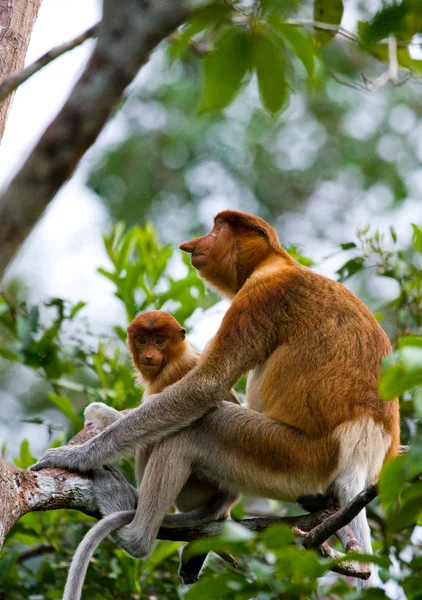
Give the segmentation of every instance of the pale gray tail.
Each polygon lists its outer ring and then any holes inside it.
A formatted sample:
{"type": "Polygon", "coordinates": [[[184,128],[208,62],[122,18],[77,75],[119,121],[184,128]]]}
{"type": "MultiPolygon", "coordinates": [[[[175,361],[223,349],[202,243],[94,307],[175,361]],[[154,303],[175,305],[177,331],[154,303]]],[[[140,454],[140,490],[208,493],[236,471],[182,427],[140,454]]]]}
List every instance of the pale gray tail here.
{"type": "MultiPolygon", "coordinates": [[[[357,469],[343,474],[336,480],[335,485],[338,495],[341,508],[346,506],[366,487],[366,482],[361,469],[357,469]]],[[[364,509],[349,523],[356,537],[358,543],[362,550],[366,554],[372,554],[371,534],[366,515],[366,510],[364,509]]],[[[361,590],[371,585],[372,575],[369,580],[363,580],[357,579],[356,588],[361,590]]],[[[375,569],[374,565],[371,565],[371,570],[375,569]]]]}
{"type": "Polygon", "coordinates": [[[132,521],[135,514],[134,510],[112,513],[102,519],[87,533],[78,547],[71,564],[69,571],[63,596],[63,600],[80,600],[82,588],[89,562],[89,561],[98,545],[112,532],[128,524],[132,521]]]}
{"type": "MultiPolygon", "coordinates": [[[[79,545],[72,560],[67,579],[62,600],[80,600],[82,588],[86,573],[89,565],[89,561],[98,545],[110,534],[131,522],[135,515],[136,510],[126,510],[112,513],[101,519],[85,536],[79,545]]],[[[163,526],[176,528],[177,527],[187,527],[204,523],[219,517],[218,511],[221,510],[222,498],[222,494],[217,494],[204,505],[185,513],[170,514],[165,517],[163,521],[163,526]]]]}

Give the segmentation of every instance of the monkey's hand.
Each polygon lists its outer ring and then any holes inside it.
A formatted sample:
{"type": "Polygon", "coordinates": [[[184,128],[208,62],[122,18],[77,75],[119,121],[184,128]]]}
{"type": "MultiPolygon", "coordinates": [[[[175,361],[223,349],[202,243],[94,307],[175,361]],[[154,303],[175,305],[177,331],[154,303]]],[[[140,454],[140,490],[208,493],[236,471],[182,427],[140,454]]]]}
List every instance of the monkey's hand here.
{"type": "Polygon", "coordinates": [[[120,412],[104,403],[98,402],[93,402],[87,406],[84,412],[85,422],[84,420],[85,427],[92,424],[103,430],[113,423],[118,420],[123,416],[120,412]]]}
{"type": "Polygon", "coordinates": [[[63,446],[63,447],[47,449],[43,457],[35,464],[30,467],[30,470],[34,471],[38,471],[45,468],[61,468],[72,471],[84,472],[89,471],[92,467],[85,462],[84,457],[84,453],[80,451],[83,446],[75,445],[73,446],[63,446]]]}

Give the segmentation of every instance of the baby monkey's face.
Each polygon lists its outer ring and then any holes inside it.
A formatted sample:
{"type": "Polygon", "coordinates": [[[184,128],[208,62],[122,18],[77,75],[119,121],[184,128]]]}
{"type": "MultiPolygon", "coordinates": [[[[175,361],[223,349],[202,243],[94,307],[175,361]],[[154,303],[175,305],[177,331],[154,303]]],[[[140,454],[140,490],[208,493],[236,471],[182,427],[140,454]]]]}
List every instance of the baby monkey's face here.
{"type": "Polygon", "coordinates": [[[148,333],[141,330],[135,337],[129,337],[129,342],[133,357],[136,366],[142,374],[147,375],[157,374],[165,365],[166,361],[166,349],[169,340],[163,336],[152,333],[148,333]]]}
{"type": "Polygon", "coordinates": [[[186,332],[170,314],[162,311],[150,311],[139,315],[132,321],[127,330],[128,334],[127,343],[130,350],[135,368],[147,379],[154,379],[168,363],[182,353],[186,345],[184,340],[186,332]]]}

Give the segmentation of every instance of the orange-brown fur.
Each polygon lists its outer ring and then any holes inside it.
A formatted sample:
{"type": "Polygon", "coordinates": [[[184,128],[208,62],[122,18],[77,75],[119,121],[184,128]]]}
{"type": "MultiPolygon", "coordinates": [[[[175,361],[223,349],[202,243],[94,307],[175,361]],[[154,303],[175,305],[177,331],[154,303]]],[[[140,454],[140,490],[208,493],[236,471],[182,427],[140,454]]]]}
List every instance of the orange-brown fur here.
{"type": "Polygon", "coordinates": [[[172,315],[163,311],[148,311],[137,316],[130,324],[127,329],[128,336],[127,342],[134,366],[148,395],[157,393],[180,379],[196,365],[201,354],[190,347],[185,339],[186,332],[172,315]],[[135,342],[144,336],[147,342],[142,348],[135,342]],[[164,342],[160,347],[153,343],[156,338],[163,338],[164,342]],[[145,363],[155,364],[157,369],[145,368],[145,363]]]}
{"type": "MultiPolygon", "coordinates": [[[[338,442],[328,436],[340,424],[370,417],[392,437],[386,459],[396,455],[399,443],[399,418],[397,401],[385,402],[379,396],[377,389],[381,359],[392,350],[389,340],[367,307],[345,287],[300,265],[281,248],[274,230],[260,218],[231,211],[225,211],[217,215],[213,231],[204,237],[182,244],[181,249],[192,253],[192,264],[198,263],[201,276],[233,300],[217,335],[201,357],[200,363],[211,377],[221,369],[221,358],[223,354],[227,373],[232,380],[240,374],[230,364],[233,353],[227,351],[231,339],[242,350],[259,338],[260,351],[245,368],[253,369],[249,389],[259,377],[259,394],[250,394],[249,407],[304,434],[303,441],[297,436],[293,458],[297,468],[311,460],[314,468],[320,460],[322,471],[335,470],[338,442]],[[309,457],[309,442],[313,439],[325,440],[316,456],[309,457]],[[261,320],[259,329],[251,326],[251,311],[261,320]],[[201,258],[204,252],[209,257],[205,267],[201,268],[201,258]],[[253,278],[257,266],[261,274],[259,278],[253,278]]],[[[289,472],[291,466],[284,461],[278,468],[289,472]]],[[[293,441],[286,438],[287,446],[293,441]]]]}

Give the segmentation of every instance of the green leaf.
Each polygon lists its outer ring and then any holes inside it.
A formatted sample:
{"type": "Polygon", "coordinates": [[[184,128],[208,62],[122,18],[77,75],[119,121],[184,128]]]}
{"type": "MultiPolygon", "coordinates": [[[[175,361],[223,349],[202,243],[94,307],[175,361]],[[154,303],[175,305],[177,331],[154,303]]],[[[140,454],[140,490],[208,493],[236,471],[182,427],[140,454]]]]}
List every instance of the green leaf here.
{"type": "Polygon", "coordinates": [[[295,542],[295,536],[289,526],[284,524],[279,524],[268,527],[262,535],[262,539],[264,543],[269,549],[273,549],[278,548],[288,545],[295,542]]]}
{"type": "Polygon", "coordinates": [[[241,504],[240,502],[233,507],[232,507],[231,511],[231,515],[233,519],[238,520],[245,518],[246,512],[244,507],[242,503],[241,504]]]}
{"type": "Polygon", "coordinates": [[[273,25],[276,29],[291,46],[298,58],[302,63],[307,72],[309,79],[312,79],[314,72],[315,63],[314,58],[314,49],[310,37],[306,34],[304,34],[295,26],[284,23],[273,23],[273,25]]]}
{"type": "Polygon", "coordinates": [[[72,308],[69,317],[71,321],[75,316],[76,316],[76,314],[86,306],[86,303],[82,301],[78,301],[72,308]]]}
{"type": "Polygon", "coordinates": [[[414,345],[415,346],[408,346],[404,347],[400,350],[400,354],[403,365],[406,370],[408,374],[422,373],[422,348],[418,346],[414,345]]]}
{"type": "Polygon", "coordinates": [[[344,250],[354,249],[356,248],[356,244],[353,242],[350,242],[346,243],[340,244],[341,249],[344,250]]]}
{"type": "Polygon", "coordinates": [[[49,393],[48,396],[50,400],[70,421],[74,429],[77,430],[81,429],[83,425],[83,420],[79,415],[73,408],[71,401],[66,396],[58,395],[53,393],[49,393]]]}
{"type": "Polygon", "coordinates": [[[87,391],[96,391],[82,384],[73,381],[69,379],[61,378],[59,379],[55,379],[51,380],[51,383],[56,385],[62,388],[81,393],[85,393],[87,391]]]}
{"type": "Polygon", "coordinates": [[[142,565],[146,571],[150,572],[163,562],[170,556],[176,553],[179,548],[185,544],[182,542],[159,541],[156,545],[153,551],[146,562],[142,565]]]}
{"type": "Polygon", "coordinates": [[[352,259],[346,263],[336,272],[339,276],[339,282],[343,282],[362,269],[364,265],[364,257],[357,257],[352,259]]]}
{"type": "Polygon", "coordinates": [[[286,246],[284,247],[287,252],[297,261],[302,265],[309,267],[314,265],[314,261],[312,259],[301,254],[300,251],[297,246],[292,244],[293,245],[286,246]]]}
{"type": "Polygon", "coordinates": [[[0,347],[0,357],[4,358],[11,361],[18,361],[22,360],[22,356],[13,350],[8,348],[2,347],[0,347]]]}
{"type": "Polygon", "coordinates": [[[412,224],[413,232],[413,237],[412,242],[414,247],[418,252],[422,254],[422,231],[416,224],[412,224]]]}
{"type": "Polygon", "coordinates": [[[235,542],[244,542],[249,541],[255,538],[256,534],[240,524],[233,521],[228,521],[224,523],[221,535],[221,538],[226,541],[235,542]]]}
{"type": "Polygon", "coordinates": [[[31,342],[32,338],[32,326],[31,319],[28,317],[18,316],[16,319],[16,334],[18,338],[21,342],[25,349],[31,342]]]}
{"type": "Polygon", "coordinates": [[[29,442],[25,438],[21,445],[20,451],[20,455],[19,459],[14,459],[15,465],[20,468],[25,469],[27,468],[36,462],[36,458],[31,455],[29,447],[29,442]]]}
{"type": "Polygon", "coordinates": [[[380,503],[385,507],[396,501],[404,485],[404,481],[406,474],[406,470],[405,466],[406,460],[406,456],[400,455],[393,460],[388,462],[382,469],[378,485],[378,495],[380,503]]]}
{"type": "Polygon", "coordinates": [[[392,226],[390,226],[390,234],[393,242],[396,243],[397,241],[397,234],[395,228],[392,226]]]}
{"type": "MultiPolygon", "coordinates": [[[[313,15],[314,21],[330,25],[340,25],[342,18],[344,9],[342,0],[314,0],[314,6],[313,15]]],[[[319,29],[316,29],[314,35],[314,42],[316,47],[322,47],[329,43],[334,38],[336,34],[335,32],[327,31],[319,29]]]]}
{"type": "Polygon", "coordinates": [[[217,41],[213,50],[207,54],[203,61],[204,88],[199,108],[200,113],[220,110],[228,105],[234,98],[239,91],[250,64],[250,38],[247,30],[240,27],[226,27],[217,41]]]}
{"type": "Polygon", "coordinates": [[[389,400],[413,388],[422,384],[422,348],[415,346],[405,346],[398,351],[384,359],[382,363],[382,373],[379,385],[379,392],[384,399],[389,400]]]}
{"type": "Polygon", "coordinates": [[[400,500],[400,507],[389,517],[389,526],[391,531],[397,532],[413,524],[416,524],[418,516],[422,513],[422,483],[414,483],[406,488],[401,495],[400,500]]]}
{"type": "Polygon", "coordinates": [[[38,306],[32,306],[29,312],[29,323],[30,329],[32,333],[36,332],[38,327],[40,315],[40,312],[38,306]]]}
{"type": "Polygon", "coordinates": [[[253,36],[253,61],[257,75],[261,99],[266,109],[273,114],[277,113],[285,103],[287,98],[287,87],[285,77],[285,65],[282,44],[269,32],[265,29],[261,27],[255,29],[253,36]]]}
{"type": "Polygon", "coordinates": [[[186,51],[189,47],[190,42],[194,36],[211,26],[215,27],[223,21],[229,18],[230,14],[233,10],[233,6],[226,2],[215,2],[197,11],[190,19],[184,27],[174,37],[169,45],[169,55],[171,60],[183,56],[186,51]]]}
{"type": "MultiPolygon", "coordinates": [[[[214,600],[218,598],[226,598],[230,593],[230,597],[234,597],[233,594],[234,590],[241,590],[247,594],[246,596],[243,594],[236,595],[236,598],[242,599],[249,596],[247,589],[254,589],[247,582],[243,576],[232,573],[228,574],[220,574],[216,576],[200,579],[198,583],[191,587],[185,596],[184,595],[185,600],[214,600]]],[[[256,595],[255,594],[249,592],[251,598],[256,595]]]]}
{"type": "Polygon", "coordinates": [[[359,31],[363,43],[369,45],[386,38],[391,33],[395,34],[399,40],[410,41],[414,35],[422,31],[422,5],[420,0],[404,0],[400,3],[395,3],[389,6],[377,13],[367,27],[361,27],[359,31]]]}
{"type": "Polygon", "coordinates": [[[407,346],[422,348],[422,336],[414,335],[404,335],[406,336],[402,336],[398,342],[398,348],[400,349],[407,346]]]}

